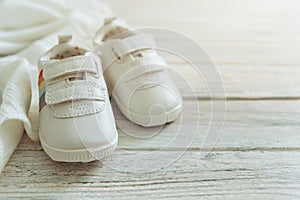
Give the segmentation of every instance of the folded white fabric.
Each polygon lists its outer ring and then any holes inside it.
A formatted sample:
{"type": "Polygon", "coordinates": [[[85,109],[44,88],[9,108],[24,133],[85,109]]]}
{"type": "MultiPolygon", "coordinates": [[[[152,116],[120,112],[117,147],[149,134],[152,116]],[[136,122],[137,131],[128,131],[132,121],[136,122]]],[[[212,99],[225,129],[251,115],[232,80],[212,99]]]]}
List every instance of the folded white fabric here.
{"type": "Polygon", "coordinates": [[[0,67],[1,85],[0,83],[2,98],[1,96],[0,117],[0,154],[1,158],[0,165],[0,169],[2,169],[20,140],[25,126],[25,129],[29,136],[34,140],[38,140],[37,130],[38,120],[38,107],[37,84],[36,79],[32,76],[37,76],[37,72],[34,66],[30,65],[24,58],[20,58],[15,56],[0,59],[0,67]]]}
{"type": "Polygon", "coordinates": [[[87,48],[92,48],[92,39],[96,30],[100,27],[104,18],[111,15],[107,6],[98,0],[87,0],[83,1],[71,0],[25,0],[21,1],[17,0],[0,0],[0,57],[0,97],[0,173],[19,142],[25,129],[30,138],[36,141],[38,140],[38,124],[39,114],[38,110],[37,63],[39,57],[55,43],[58,34],[72,34],[76,43],[87,48]]]}

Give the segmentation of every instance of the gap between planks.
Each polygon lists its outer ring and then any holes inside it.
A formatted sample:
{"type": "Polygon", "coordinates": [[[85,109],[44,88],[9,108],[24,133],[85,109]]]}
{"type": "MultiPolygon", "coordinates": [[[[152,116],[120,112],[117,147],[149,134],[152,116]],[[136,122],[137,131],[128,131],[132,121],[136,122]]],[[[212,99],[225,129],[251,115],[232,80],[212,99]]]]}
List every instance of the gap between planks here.
{"type": "MultiPolygon", "coordinates": [[[[84,163],[64,163],[54,162],[43,153],[38,151],[29,155],[25,152],[16,152],[4,170],[0,183],[0,197],[28,197],[26,198],[54,197],[58,198],[76,196],[80,193],[80,197],[94,197],[126,199],[131,199],[134,197],[142,199],[147,199],[157,197],[169,197],[181,196],[186,198],[193,197],[211,197],[212,199],[219,197],[231,199],[235,195],[246,197],[251,194],[261,198],[263,193],[267,199],[288,199],[300,197],[299,172],[300,152],[213,152],[207,158],[199,159],[199,152],[188,152],[179,159],[171,164],[164,160],[159,161],[164,168],[152,172],[144,173],[127,173],[114,168],[109,165],[98,162],[84,163]]],[[[124,155],[124,159],[113,163],[115,167],[127,167],[128,163],[126,162],[127,155],[124,155]]],[[[156,168],[157,160],[152,158],[150,167],[156,168]]],[[[134,164],[141,164],[138,160],[134,164]]]]}
{"type": "MultiPolygon", "coordinates": [[[[300,101],[234,101],[232,102],[227,102],[227,112],[226,123],[221,134],[218,138],[213,151],[270,151],[274,152],[285,151],[300,151],[300,130],[299,126],[300,122],[300,101]]],[[[200,101],[198,107],[199,111],[193,108],[195,102],[187,102],[186,109],[191,110],[183,123],[179,120],[167,125],[161,130],[154,135],[150,132],[150,137],[145,139],[133,137],[124,132],[123,129],[118,128],[119,136],[119,148],[126,150],[145,150],[153,151],[169,145],[164,151],[172,150],[172,151],[181,149],[182,151],[189,147],[190,151],[206,151],[208,146],[202,146],[203,139],[205,138],[206,132],[209,126],[211,109],[208,101],[200,101]],[[170,143],[174,138],[179,142],[171,144],[170,143]],[[200,119],[200,125],[196,123],[198,118],[200,119]],[[193,136],[192,140],[186,136],[193,136]]],[[[26,136],[24,136],[16,151],[41,151],[42,149],[39,143],[34,143],[26,136]]],[[[113,105],[115,117],[118,123],[125,123],[123,127],[136,130],[136,127],[126,119],[121,114],[113,105]]],[[[223,123],[220,118],[213,124],[218,127],[222,127],[223,123]]],[[[143,132],[143,136],[147,136],[148,133],[143,132]]]]}
{"type": "Polygon", "coordinates": [[[264,96],[258,97],[246,97],[248,96],[242,97],[224,97],[226,98],[220,97],[196,97],[183,96],[183,100],[190,101],[198,100],[201,101],[210,101],[214,100],[221,101],[296,101],[300,100],[300,95],[299,97],[295,96],[289,97],[288,96],[284,97],[278,96],[277,98],[276,96],[270,97],[262,97],[264,96]]]}

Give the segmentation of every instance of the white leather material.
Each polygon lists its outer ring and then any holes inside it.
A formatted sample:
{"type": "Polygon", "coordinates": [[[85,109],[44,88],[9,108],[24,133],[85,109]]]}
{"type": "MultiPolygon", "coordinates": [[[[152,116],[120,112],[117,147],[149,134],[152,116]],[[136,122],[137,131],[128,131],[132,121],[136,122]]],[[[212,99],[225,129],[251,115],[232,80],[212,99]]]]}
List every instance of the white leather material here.
{"type": "Polygon", "coordinates": [[[91,53],[84,53],[84,49],[73,46],[67,43],[71,39],[68,37],[60,37],[61,44],[57,45],[43,56],[39,63],[43,73],[45,88],[45,100],[46,104],[40,112],[40,137],[43,148],[48,155],[53,159],[58,161],[75,162],[86,162],[105,157],[112,153],[116,147],[118,138],[113,115],[105,82],[102,73],[101,61],[98,56],[91,53]],[[94,154],[91,154],[90,149],[93,149],[94,154]],[[82,53],[85,55],[76,56],[82,53]],[[66,54],[69,57],[63,58],[66,54]],[[58,57],[53,59],[53,55],[58,57]]]}
{"type": "Polygon", "coordinates": [[[106,91],[105,82],[101,74],[102,71],[101,66],[101,62],[98,56],[87,52],[85,55],[66,58],[61,60],[56,59],[52,60],[44,60],[39,63],[43,68],[43,76],[45,80],[45,89],[46,87],[45,101],[51,108],[50,110],[54,116],[62,118],[65,117],[73,117],[100,112],[107,102],[105,92],[106,91]],[[89,106],[82,106],[80,112],[71,108],[72,101],[77,101],[79,100],[90,100],[89,106]]]}
{"type": "Polygon", "coordinates": [[[117,137],[117,133],[111,108],[110,104],[106,104],[106,106],[103,111],[95,114],[76,117],[70,118],[65,118],[61,119],[56,117],[52,115],[48,107],[42,110],[40,114],[40,136],[42,140],[46,142],[49,146],[54,147],[58,149],[71,150],[77,150],[81,149],[97,147],[106,145],[113,142],[117,137]]]}
{"type": "MultiPolygon", "coordinates": [[[[131,62],[130,67],[128,66],[125,68],[124,73],[124,81],[130,81],[139,77],[141,77],[146,74],[150,74],[156,72],[163,71],[168,69],[168,66],[165,61],[160,58],[162,57],[156,56],[151,56],[150,59],[146,57],[143,59],[135,59],[131,62]]],[[[160,82],[160,78],[157,76],[153,76],[154,79],[157,79],[158,82],[160,82]]],[[[152,79],[152,81],[156,81],[154,80],[152,79]]],[[[164,78],[162,77],[161,77],[162,79],[164,78]]]]}
{"type": "Polygon", "coordinates": [[[116,31],[117,29],[122,30],[127,30],[127,24],[122,19],[114,17],[110,17],[112,18],[108,18],[104,19],[104,21],[103,25],[95,34],[93,42],[96,45],[103,41],[105,41],[104,40],[108,33],[112,32],[114,33],[118,32],[116,31]]]}
{"type": "MultiPolygon", "coordinates": [[[[118,38],[109,39],[97,46],[96,50],[102,54],[102,64],[104,76],[108,86],[109,91],[112,95],[121,111],[126,117],[135,123],[144,126],[154,126],[163,124],[175,120],[181,112],[182,99],[178,90],[167,72],[168,67],[164,59],[159,56],[154,49],[155,47],[155,42],[152,37],[146,34],[137,33],[136,35],[130,35],[125,37],[121,36],[118,38]]],[[[103,30],[107,29],[104,26],[103,30]]]]}
{"type": "Polygon", "coordinates": [[[144,52],[144,57],[136,57],[131,55],[125,56],[120,60],[118,59],[112,64],[104,70],[104,75],[110,89],[116,89],[116,84],[126,84],[132,89],[136,88],[150,82],[157,83],[163,83],[165,78],[161,72],[167,71],[168,67],[165,61],[159,56],[154,52],[152,50],[148,50],[148,52],[144,52]]]}
{"type": "Polygon", "coordinates": [[[113,63],[104,74],[109,86],[109,89],[118,106],[122,112],[127,118],[135,123],[146,127],[160,125],[175,120],[181,112],[182,99],[178,90],[168,74],[167,70],[159,70],[132,77],[124,75],[120,69],[118,72],[111,72],[121,65],[117,63],[113,63]],[[172,112],[176,113],[172,116],[168,115],[172,112]],[[165,117],[160,117],[162,115],[165,117]]]}
{"type": "MultiPolygon", "coordinates": [[[[96,113],[103,111],[107,103],[105,103],[102,101],[97,101],[85,100],[83,99],[79,101],[65,102],[53,105],[48,105],[49,109],[49,110],[54,117],[61,118],[67,118],[79,116],[83,116],[96,113]]],[[[107,100],[104,101],[107,102],[107,100]]]]}
{"type": "Polygon", "coordinates": [[[120,40],[112,47],[114,52],[115,52],[118,57],[121,57],[125,55],[139,50],[150,49],[155,47],[156,45],[155,41],[154,40],[150,35],[146,34],[137,34],[139,35],[134,35],[120,40]]]}
{"type": "Polygon", "coordinates": [[[147,34],[140,34],[138,35],[133,35],[127,38],[123,39],[119,39],[117,38],[108,40],[104,43],[101,45],[96,47],[96,51],[98,51],[102,52],[105,56],[101,56],[103,65],[103,71],[115,61],[120,58],[133,52],[142,50],[151,49],[155,47],[155,42],[151,36],[147,34]]]}
{"type": "Polygon", "coordinates": [[[43,75],[45,80],[47,80],[55,78],[65,74],[71,73],[82,72],[87,72],[96,74],[98,71],[94,60],[90,59],[88,59],[89,57],[85,55],[81,56],[79,56],[67,58],[63,60],[53,60],[41,62],[41,65],[43,65],[43,75]]]}
{"type": "Polygon", "coordinates": [[[64,43],[70,42],[72,39],[72,35],[60,35],[59,34],[58,39],[59,44],[64,43]]]}
{"type": "Polygon", "coordinates": [[[52,105],[60,103],[67,101],[71,101],[85,99],[96,100],[100,100],[105,101],[106,96],[105,95],[106,88],[100,87],[99,83],[86,81],[78,81],[74,82],[62,82],[64,83],[57,86],[47,86],[46,89],[46,95],[45,100],[48,105],[52,105]]]}
{"type": "Polygon", "coordinates": [[[170,75],[166,72],[153,73],[144,75],[143,77],[139,77],[141,84],[139,85],[135,82],[127,82],[119,81],[113,91],[112,96],[117,99],[119,103],[128,108],[128,112],[132,112],[140,114],[149,115],[151,110],[152,115],[153,114],[160,114],[164,112],[169,111],[178,106],[182,103],[182,98],[181,100],[180,94],[173,82],[169,76],[170,75]],[[158,77],[157,76],[165,78],[160,82],[154,82],[154,77],[158,77]],[[152,106],[158,106],[162,108],[158,111],[152,112],[152,106]]]}

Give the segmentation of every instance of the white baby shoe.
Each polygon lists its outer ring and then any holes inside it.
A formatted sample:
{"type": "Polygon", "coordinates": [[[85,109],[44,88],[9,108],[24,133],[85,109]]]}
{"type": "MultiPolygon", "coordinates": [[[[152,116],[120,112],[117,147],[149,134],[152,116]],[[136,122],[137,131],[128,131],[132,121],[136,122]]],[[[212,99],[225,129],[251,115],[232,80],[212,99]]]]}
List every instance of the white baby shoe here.
{"type": "Polygon", "coordinates": [[[182,108],[182,99],[178,90],[168,74],[167,70],[168,66],[163,58],[159,56],[155,50],[155,40],[148,34],[129,31],[124,23],[118,19],[114,18],[105,19],[104,25],[100,28],[95,37],[96,51],[102,55],[101,58],[104,75],[108,88],[109,92],[113,97],[122,113],[131,121],[139,125],[147,127],[161,125],[175,120],[180,115],[182,108]]]}
{"type": "Polygon", "coordinates": [[[41,57],[39,61],[39,68],[40,72],[39,79],[40,101],[40,141],[45,152],[55,161],[74,162],[88,162],[94,160],[103,158],[111,154],[115,149],[117,145],[118,136],[116,131],[115,122],[109,99],[105,82],[103,78],[101,63],[99,56],[89,52],[85,49],[74,46],[69,43],[73,36],[59,36],[59,43],[41,57]]]}

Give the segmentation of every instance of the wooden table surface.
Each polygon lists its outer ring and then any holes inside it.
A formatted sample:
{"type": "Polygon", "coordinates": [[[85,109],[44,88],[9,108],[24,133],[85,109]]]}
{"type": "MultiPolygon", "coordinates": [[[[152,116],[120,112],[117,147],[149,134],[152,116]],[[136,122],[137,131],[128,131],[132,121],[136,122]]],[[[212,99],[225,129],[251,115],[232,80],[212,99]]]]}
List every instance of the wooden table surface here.
{"type": "MultiPolygon", "coordinates": [[[[137,173],[123,172],[117,169],[125,169],[129,166],[137,167],[143,164],[139,159],[128,161],[126,156],[122,159],[113,162],[114,166],[102,164],[98,162],[72,164],[53,162],[43,151],[40,144],[32,142],[25,136],[5,168],[0,180],[0,198],[10,197],[15,198],[21,197],[41,199],[80,199],[84,198],[105,199],[153,199],[157,198],[188,199],[300,199],[300,3],[296,0],[161,0],[143,1],[139,0],[106,0],[118,16],[125,18],[133,28],[153,27],[168,28],[187,35],[203,46],[217,67],[222,77],[226,93],[226,122],[221,135],[215,147],[205,158],[201,157],[203,151],[200,147],[211,117],[211,101],[202,79],[197,77],[188,64],[172,57],[168,58],[169,64],[179,70],[187,77],[195,91],[197,102],[190,98],[189,90],[183,87],[179,87],[187,106],[190,110],[187,123],[181,124],[183,133],[188,134],[195,129],[199,115],[201,127],[192,145],[179,159],[169,165],[166,160],[149,158],[150,167],[163,166],[163,169],[145,173],[137,173]],[[200,110],[193,108],[196,103],[200,110]]],[[[131,138],[119,129],[119,144],[121,149],[134,153],[148,155],[165,145],[174,137],[173,133],[180,124],[175,122],[166,126],[159,135],[146,139],[131,138]]],[[[163,150],[167,155],[183,150],[170,146],[163,150]]],[[[176,40],[169,40],[173,43],[181,43],[176,40]]],[[[215,123],[222,125],[222,120],[215,123]]],[[[182,140],[186,139],[181,134],[182,140]]]]}

